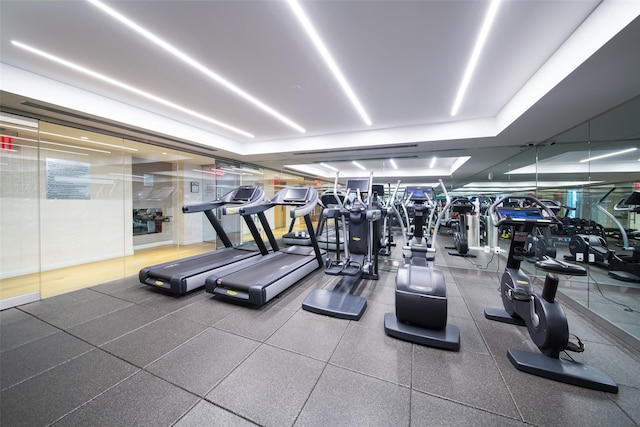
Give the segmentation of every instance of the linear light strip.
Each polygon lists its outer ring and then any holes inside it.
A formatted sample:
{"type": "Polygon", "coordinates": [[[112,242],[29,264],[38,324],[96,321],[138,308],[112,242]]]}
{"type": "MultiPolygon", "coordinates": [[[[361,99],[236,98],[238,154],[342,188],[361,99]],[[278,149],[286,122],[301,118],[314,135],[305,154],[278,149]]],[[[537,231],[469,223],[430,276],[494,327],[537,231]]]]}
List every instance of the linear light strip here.
{"type": "Polygon", "coordinates": [[[429,168],[433,168],[435,165],[437,158],[435,155],[431,160],[430,163],[429,168]]]}
{"type": "Polygon", "coordinates": [[[191,57],[123,15],[108,6],[97,0],[87,0],[93,5],[157,45],[185,63],[192,67],[223,86],[284,123],[302,133],[306,133],[305,129],[263,102],[254,97],[191,57]]]}
{"type": "Polygon", "coordinates": [[[395,159],[390,159],[390,162],[393,168],[396,170],[398,169],[397,165],[394,160],[395,159]]]}
{"type": "Polygon", "coordinates": [[[119,145],[112,144],[96,141],[82,137],[80,138],[62,134],[52,133],[53,132],[40,131],[40,135],[46,135],[68,139],[78,141],[85,143],[89,143],[113,148],[118,149],[127,150],[136,152],[139,151],[138,149],[119,145]]]}
{"type": "Polygon", "coordinates": [[[162,98],[129,85],[66,60],[25,44],[14,40],[11,43],[16,46],[42,57],[87,75],[141,96],[174,109],[188,114],[223,128],[250,138],[254,137],[252,134],[189,109],[162,98]]]}
{"type": "Polygon", "coordinates": [[[288,0],[289,5],[319,52],[326,64],[332,72],[350,101],[364,122],[370,126],[372,123],[369,117],[349,84],[331,55],[329,51],[303,10],[297,0],[288,0]]]}
{"type": "Polygon", "coordinates": [[[601,155],[593,157],[590,157],[582,160],[581,159],[579,163],[584,163],[609,157],[610,157],[626,153],[634,151],[638,148],[635,147],[633,148],[627,149],[619,151],[601,155]]]}
{"type": "Polygon", "coordinates": [[[40,150],[42,150],[58,152],[70,154],[85,156],[86,156],[90,155],[86,153],[81,153],[70,151],[55,149],[51,148],[47,148],[41,147],[40,150]]]}
{"type": "Polygon", "coordinates": [[[355,161],[351,161],[353,162],[351,163],[357,167],[362,170],[366,170],[366,168],[362,165],[359,163],[355,161]]]}
{"type": "Polygon", "coordinates": [[[320,165],[324,167],[337,172],[338,170],[338,169],[332,166],[325,163],[322,163],[321,161],[320,165]]]}
{"type": "Polygon", "coordinates": [[[451,112],[451,116],[456,116],[466,92],[472,76],[474,72],[481,53],[491,28],[498,9],[501,2],[501,0],[492,0],[486,15],[471,56],[457,94],[451,112]]]}
{"type": "Polygon", "coordinates": [[[85,147],[75,146],[49,141],[40,140],[40,143],[59,146],[63,147],[72,148],[88,151],[103,153],[107,154],[111,154],[111,151],[97,149],[85,147]]]}

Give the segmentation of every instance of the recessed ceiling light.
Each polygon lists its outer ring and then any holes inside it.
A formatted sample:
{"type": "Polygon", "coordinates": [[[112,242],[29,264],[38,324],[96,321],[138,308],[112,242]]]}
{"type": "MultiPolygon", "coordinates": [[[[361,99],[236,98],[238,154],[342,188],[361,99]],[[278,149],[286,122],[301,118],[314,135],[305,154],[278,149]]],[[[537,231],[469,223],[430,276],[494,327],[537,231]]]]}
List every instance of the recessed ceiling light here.
{"type": "Polygon", "coordinates": [[[585,158],[587,159],[580,160],[580,163],[583,163],[601,159],[626,153],[631,152],[636,150],[638,148],[632,148],[619,151],[601,155],[593,157],[585,158]]]}
{"type": "Polygon", "coordinates": [[[297,0],[288,0],[289,5],[297,18],[305,30],[322,57],[326,64],[334,75],[348,98],[364,122],[369,126],[372,124],[370,119],[351,87],[337,65],[329,51],[300,5],[297,0]]]}
{"type": "Polygon", "coordinates": [[[105,82],[159,103],[174,109],[185,113],[223,128],[250,138],[255,137],[250,133],[199,113],[147,92],[86,68],[82,66],[45,52],[38,49],[17,41],[11,41],[12,44],[37,55],[105,82]]]}
{"type": "Polygon", "coordinates": [[[362,170],[366,170],[366,168],[359,163],[355,161],[351,161],[353,162],[351,163],[357,167],[362,170]]]}
{"type": "Polygon", "coordinates": [[[118,12],[98,0],[88,0],[89,2],[120,22],[165,50],[188,65],[204,74],[210,78],[244,99],[291,127],[302,133],[307,132],[303,128],[271,107],[251,95],[194,59],[175,47],[118,12]]]}
{"type": "Polygon", "coordinates": [[[338,170],[338,169],[332,166],[325,163],[320,163],[320,165],[329,169],[337,172],[338,170]]]}
{"type": "Polygon", "coordinates": [[[484,45],[489,33],[501,1],[502,0],[492,0],[484,20],[482,27],[475,44],[474,49],[470,58],[451,111],[451,116],[457,115],[459,109],[471,79],[484,45]]]}

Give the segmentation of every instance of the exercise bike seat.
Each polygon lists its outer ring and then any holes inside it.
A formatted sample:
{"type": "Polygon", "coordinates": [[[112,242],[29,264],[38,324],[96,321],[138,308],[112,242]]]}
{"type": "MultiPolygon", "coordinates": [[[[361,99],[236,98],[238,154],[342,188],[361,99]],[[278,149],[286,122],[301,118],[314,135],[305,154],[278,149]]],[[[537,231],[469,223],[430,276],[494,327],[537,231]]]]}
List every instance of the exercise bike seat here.
{"type": "Polygon", "coordinates": [[[568,275],[585,276],[587,275],[587,270],[582,266],[566,263],[553,258],[548,257],[544,257],[543,259],[536,262],[535,267],[548,272],[564,274],[568,275]]]}

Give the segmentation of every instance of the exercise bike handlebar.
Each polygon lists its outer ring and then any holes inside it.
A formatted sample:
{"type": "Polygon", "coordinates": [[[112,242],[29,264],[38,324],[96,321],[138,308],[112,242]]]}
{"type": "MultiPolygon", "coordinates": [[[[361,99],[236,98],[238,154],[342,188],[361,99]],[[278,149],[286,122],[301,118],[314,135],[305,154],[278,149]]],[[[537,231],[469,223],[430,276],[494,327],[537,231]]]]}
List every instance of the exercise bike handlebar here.
{"type": "MultiPolygon", "coordinates": [[[[561,224],[561,222],[550,208],[538,199],[532,196],[527,195],[525,196],[517,196],[517,198],[531,201],[547,214],[547,218],[544,218],[544,222],[537,220],[539,226],[544,225],[549,225],[550,223],[561,224]]],[[[496,208],[502,204],[507,200],[516,196],[512,195],[508,195],[499,199],[491,205],[488,211],[492,222],[493,226],[499,227],[509,220],[507,217],[502,217],[497,213],[496,208]]]]}

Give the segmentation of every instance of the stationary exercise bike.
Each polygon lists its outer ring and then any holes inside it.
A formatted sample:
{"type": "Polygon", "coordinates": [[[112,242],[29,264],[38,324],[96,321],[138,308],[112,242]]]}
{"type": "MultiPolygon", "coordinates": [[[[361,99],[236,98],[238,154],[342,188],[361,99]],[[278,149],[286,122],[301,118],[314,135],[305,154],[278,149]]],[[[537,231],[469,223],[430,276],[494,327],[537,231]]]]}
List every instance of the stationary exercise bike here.
{"type": "Polygon", "coordinates": [[[508,197],[501,198],[490,207],[489,212],[493,225],[497,227],[514,226],[506,267],[501,280],[500,289],[504,309],[496,309],[488,308],[483,311],[487,319],[528,327],[529,334],[541,353],[510,349],[507,353],[508,358],[517,369],[538,376],[587,388],[614,393],[618,393],[618,386],[608,374],[597,368],[560,358],[560,353],[566,350],[581,352],[585,348],[578,339],[578,344],[570,343],[567,318],[559,302],[555,300],[559,279],[555,273],[570,275],[587,275],[584,267],[563,262],[547,257],[535,263],[536,267],[547,272],[542,294],[535,293],[529,277],[519,268],[524,257],[524,245],[526,238],[535,227],[548,227],[553,223],[559,222],[552,210],[532,196],[526,196],[527,201],[533,202],[531,207],[519,207],[500,206],[508,197]]]}

